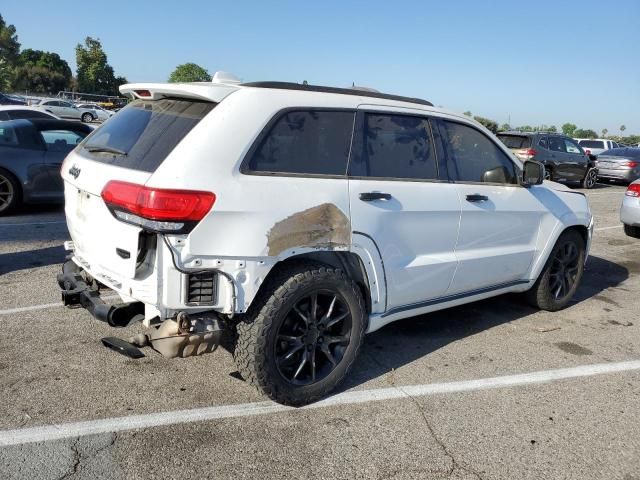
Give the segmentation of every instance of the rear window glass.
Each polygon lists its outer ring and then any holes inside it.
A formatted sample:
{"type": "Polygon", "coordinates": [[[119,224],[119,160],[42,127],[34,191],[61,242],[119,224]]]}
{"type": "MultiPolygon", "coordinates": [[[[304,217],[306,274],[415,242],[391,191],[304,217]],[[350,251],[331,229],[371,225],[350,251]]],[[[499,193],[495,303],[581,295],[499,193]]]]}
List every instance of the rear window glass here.
{"type": "Polygon", "coordinates": [[[606,150],[599,155],[599,157],[604,156],[617,156],[638,159],[640,159],[640,148],[618,148],[616,149],[606,150]]]}
{"type": "Polygon", "coordinates": [[[8,116],[13,119],[51,119],[52,117],[51,115],[46,113],[32,110],[14,110],[8,112],[8,116]]]}
{"type": "Polygon", "coordinates": [[[579,145],[584,148],[605,148],[604,143],[603,141],[589,140],[581,140],[580,142],[579,140],[579,145]]]}
{"type": "Polygon", "coordinates": [[[176,146],[214,107],[215,103],[178,99],[163,99],[155,101],[135,100],[102,126],[83,143],[82,153],[93,160],[125,168],[150,172],[154,172],[176,146]]]}
{"type": "Polygon", "coordinates": [[[528,136],[506,135],[498,135],[498,137],[508,148],[512,149],[516,149],[529,148],[531,145],[531,138],[528,136]]]}
{"type": "Polygon", "coordinates": [[[312,110],[314,111],[290,111],[284,114],[277,120],[248,161],[248,169],[256,172],[336,175],[345,175],[353,128],[354,112],[312,110]]]}

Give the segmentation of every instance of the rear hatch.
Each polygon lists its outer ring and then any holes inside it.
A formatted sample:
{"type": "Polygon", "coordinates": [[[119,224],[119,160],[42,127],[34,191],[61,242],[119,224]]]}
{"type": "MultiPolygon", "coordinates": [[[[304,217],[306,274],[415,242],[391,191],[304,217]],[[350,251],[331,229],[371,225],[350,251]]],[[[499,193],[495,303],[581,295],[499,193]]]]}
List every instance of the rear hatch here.
{"type": "Polygon", "coordinates": [[[532,150],[532,139],[530,135],[507,134],[498,134],[497,136],[509,149],[513,151],[516,156],[522,160],[530,160],[535,154],[532,150]]]}
{"type": "Polygon", "coordinates": [[[198,98],[163,98],[155,92],[144,90],[144,94],[155,99],[136,99],[89,136],[66,158],[61,170],[65,186],[65,210],[69,231],[74,243],[76,259],[85,267],[108,283],[117,284],[119,279],[135,277],[139,245],[141,241],[141,227],[116,219],[100,195],[111,180],[144,185],[172,151],[193,128],[215,107],[216,103],[198,98]]]}

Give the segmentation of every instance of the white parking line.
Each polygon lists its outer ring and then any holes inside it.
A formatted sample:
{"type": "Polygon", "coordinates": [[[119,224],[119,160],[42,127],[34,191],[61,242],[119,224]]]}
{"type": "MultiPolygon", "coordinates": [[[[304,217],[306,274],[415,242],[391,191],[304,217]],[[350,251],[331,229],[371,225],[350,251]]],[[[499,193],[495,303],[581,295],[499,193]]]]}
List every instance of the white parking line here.
{"type": "MultiPolygon", "coordinates": [[[[7,315],[32,311],[63,306],[61,302],[52,303],[20,307],[10,309],[0,310],[0,315],[7,315]]],[[[112,295],[100,296],[104,300],[118,298],[120,297],[116,294],[112,295]]]]}
{"type": "Polygon", "coordinates": [[[61,224],[66,224],[66,221],[51,221],[49,222],[42,222],[20,223],[0,223],[0,227],[7,226],[31,226],[40,225],[61,224]]]}
{"type": "Polygon", "coordinates": [[[622,228],[622,225],[613,225],[615,226],[611,226],[605,227],[595,228],[595,231],[600,231],[614,229],[618,228],[622,228]]]}
{"type": "MultiPolygon", "coordinates": [[[[80,422],[0,431],[0,446],[8,446],[39,442],[44,442],[96,434],[117,432],[171,425],[289,412],[298,410],[268,401],[262,402],[219,406],[186,410],[170,411],[148,414],[110,418],[80,422]]],[[[543,383],[567,379],[622,372],[640,370],[640,361],[595,364],[576,367],[456,382],[416,385],[347,392],[339,394],[301,409],[305,410],[386,400],[451,393],[456,393],[543,383]]]]}

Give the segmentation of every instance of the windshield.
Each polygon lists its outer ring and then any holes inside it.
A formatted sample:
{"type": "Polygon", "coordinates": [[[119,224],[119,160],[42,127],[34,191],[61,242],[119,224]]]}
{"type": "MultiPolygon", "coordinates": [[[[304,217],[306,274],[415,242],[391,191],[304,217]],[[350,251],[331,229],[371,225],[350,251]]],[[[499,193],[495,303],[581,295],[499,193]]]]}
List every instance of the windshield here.
{"type": "Polygon", "coordinates": [[[531,139],[529,136],[507,135],[498,135],[498,137],[508,148],[513,149],[517,149],[526,148],[530,147],[531,143],[531,139]]]}
{"type": "Polygon", "coordinates": [[[81,154],[93,160],[126,168],[150,172],[154,172],[170,153],[201,119],[214,108],[215,103],[181,99],[163,99],[155,101],[145,100],[135,100],[108,121],[82,144],[81,154]]]}

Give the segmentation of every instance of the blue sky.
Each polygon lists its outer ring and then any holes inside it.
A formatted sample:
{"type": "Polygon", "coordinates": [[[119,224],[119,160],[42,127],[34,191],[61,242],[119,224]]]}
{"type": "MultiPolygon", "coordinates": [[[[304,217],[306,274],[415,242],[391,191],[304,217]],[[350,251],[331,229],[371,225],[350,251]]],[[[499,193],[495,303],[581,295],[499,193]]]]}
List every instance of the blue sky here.
{"type": "Polygon", "coordinates": [[[0,12],[7,22],[15,25],[23,47],[58,52],[75,69],[75,45],[89,35],[100,39],[116,72],[132,81],[165,81],[175,65],[192,61],[212,71],[230,71],[245,80],[284,80],[337,86],[362,85],[397,94],[421,97],[455,111],[468,111],[505,123],[510,116],[512,125],[560,124],[570,121],[583,128],[606,129],[613,135],[623,123],[629,133],[640,134],[640,0],[551,2],[475,1],[293,1],[131,1],[112,0],[105,2],[2,0],[0,12]],[[100,5],[109,6],[104,14],[100,5]]]}

